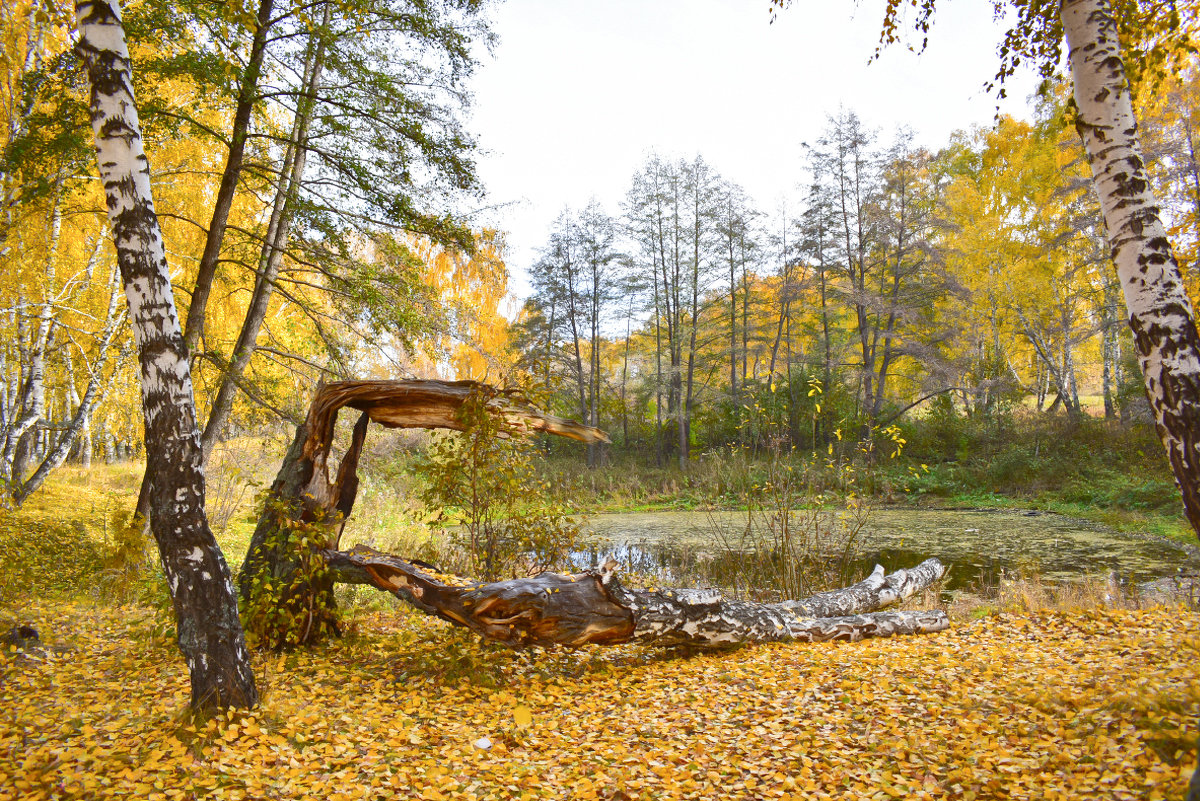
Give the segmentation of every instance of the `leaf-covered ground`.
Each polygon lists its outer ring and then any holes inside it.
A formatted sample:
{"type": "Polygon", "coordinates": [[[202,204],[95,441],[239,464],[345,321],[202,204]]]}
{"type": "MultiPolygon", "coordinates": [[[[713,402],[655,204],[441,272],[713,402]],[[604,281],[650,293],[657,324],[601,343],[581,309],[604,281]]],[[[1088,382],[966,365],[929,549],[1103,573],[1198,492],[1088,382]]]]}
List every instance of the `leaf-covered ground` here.
{"type": "Polygon", "coordinates": [[[192,725],[183,712],[188,698],[184,666],[171,645],[155,637],[145,609],[41,604],[20,611],[41,630],[48,649],[23,656],[0,651],[0,799],[131,797],[154,799],[633,798],[1090,798],[1181,798],[1192,767],[1200,706],[1200,614],[1171,610],[998,614],[937,635],[845,644],[757,646],[718,655],[686,655],[636,647],[519,653],[485,647],[433,620],[391,611],[360,615],[350,636],[316,651],[255,657],[264,696],[262,709],[192,725]]]}

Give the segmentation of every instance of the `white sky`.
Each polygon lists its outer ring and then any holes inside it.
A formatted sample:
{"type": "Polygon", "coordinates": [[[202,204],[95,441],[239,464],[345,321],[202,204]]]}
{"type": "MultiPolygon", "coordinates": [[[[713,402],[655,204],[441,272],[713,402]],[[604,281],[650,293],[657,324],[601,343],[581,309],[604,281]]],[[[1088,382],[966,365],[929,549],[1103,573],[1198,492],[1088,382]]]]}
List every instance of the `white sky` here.
{"type": "MultiPolygon", "coordinates": [[[[472,219],[507,231],[512,292],[521,298],[529,292],[525,272],[548,237],[549,225],[566,205],[580,210],[593,196],[614,216],[635,172],[652,150],[666,157],[702,155],[724,178],[740,183],[763,211],[776,212],[785,197],[798,198],[797,186],[803,182],[801,142],[817,140],[829,116],[843,104],[888,138],[899,124],[912,127],[918,143],[935,149],[947,143],[950,132],[993,121],[997,100],[981,88],[997,71],[996,45],[1004,28],[992,19],[991,2],[941,2],[928,49],[920,57],[895,44],[871,64],[881,20],[880,0],[797,0],[770,25],[767,0],[502,0],[492,13],[499,42],[493,56],[485,56],[473,83],[476,104],[469,124],[484,149],[478,168],[493,207],[472,219]]],[[[1027,117],[1027,99],[1037,82],[1027,73],[1011,83],[1001,111],[1027,117]]]]}

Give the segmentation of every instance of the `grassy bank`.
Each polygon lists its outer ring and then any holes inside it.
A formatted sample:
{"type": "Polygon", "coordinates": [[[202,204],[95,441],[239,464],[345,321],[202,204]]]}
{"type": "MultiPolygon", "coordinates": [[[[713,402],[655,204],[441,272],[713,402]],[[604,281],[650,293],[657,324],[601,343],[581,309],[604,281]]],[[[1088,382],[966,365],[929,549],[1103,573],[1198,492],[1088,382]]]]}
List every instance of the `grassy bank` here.
{"type": "Polygon", "coordinates": [[[1126,427],[1096,419],[1073,427],[1060,419],[1030,416],[1011,420],[1004,428],[965,428],[947,433],[927,421],[911,424],[896,457],[883,448],[869,459],[847,442],[821,452],[754,453],[738,447],[696,452],[685,470],[674,464],[657,467],[643,455],[612,451],[606,464],[589,471],[579,454],[561,446],[541,464],[543,475],[559,497],[580,511],[645,511],[661,509],[742,508],[769,483],[779,461],[804,480],[811,502],[839,505],[852,496],[876,503],[945,508],[1013,508],[1046,510],[1107,525],[1122,531],[1146,533],[1194,544],[1196,537],[1183,516],[1180,496],[1153,431],[1145,426],[1126,427]]]}

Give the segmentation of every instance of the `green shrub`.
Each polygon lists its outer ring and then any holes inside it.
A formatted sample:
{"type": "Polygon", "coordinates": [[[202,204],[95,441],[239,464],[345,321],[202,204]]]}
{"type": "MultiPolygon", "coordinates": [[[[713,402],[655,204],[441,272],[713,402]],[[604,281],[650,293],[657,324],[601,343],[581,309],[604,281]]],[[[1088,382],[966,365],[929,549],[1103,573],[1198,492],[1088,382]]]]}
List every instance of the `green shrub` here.
{"type": "Polygon", "coordinates": [[[459,411],[465,431],[436,435],[416,468],[428,483],[423,500],[436,511],[447,510],[440,522],[459,525],[447,532],[463,557],[457,566],[470,575],[493,581],[508,576],[526,575],[565,565],[580,531],[580,520],[569,517],[562,506],[553,502],[550,483],[539,480],[532,463],[532,443],[510,423],[487,409],[487,394],[477,392],[459,411]]]}

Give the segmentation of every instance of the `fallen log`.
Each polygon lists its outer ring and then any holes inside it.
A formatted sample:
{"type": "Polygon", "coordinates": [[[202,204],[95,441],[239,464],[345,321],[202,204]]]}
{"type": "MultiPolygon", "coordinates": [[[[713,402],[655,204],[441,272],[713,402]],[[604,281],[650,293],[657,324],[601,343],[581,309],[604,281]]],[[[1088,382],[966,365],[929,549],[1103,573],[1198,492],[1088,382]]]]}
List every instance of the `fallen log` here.
{"type": "Polygon", "coordinates": [[[727,599],[720,591],[677,589],[646,590],[627,588],[618,580],[613,562],[598,570],[569,575],[546,572],[530,577],[490,583],[477,582],[428,570],[403,559],[360,545],[349,551],[325,551],[324,556],[331,569],[340,579],[369,584],[391,593],[423,611],[472,630],[486,638],[515,647],[563,645],[637,643],[708,648],[750,642],[856,640],[872,637],[935,632],[949,627],[944,611],[890,612],[878,611],[930,586],[944,575],[946,568],[933,558],[915,568],[885,575],[881,566],[866,580],[848,588],[822,593],[806,600],[764,604],[727,599]]]}
{"type": "Polygon", "coordinates": [[[483,398],[486,409],[520,432],[541,431],[590,443],[608,441],[603,431],[541,413],[516,394],[471,381],[347,381],[321,386],[273,484],[239,576],[240,598],[248,632],[258,643],[274,647],[298,646],[337,632],[333,587],[336,582],[367,584],[394,594],[423,611],[510,646],[608,644],[628,642],[717,647],[744,642],[848,640],[939,631],[949,625],[941,611],[880,611],[938,582],[946,570],[936,559],[887,575],[880,566],[867,579],[852,586],[802,599],[763,604],[729,599],[716,590],[626,588],[616,576],[614,563],[600,570],[568,575],[547,572],[528,578],[485,583],[442,574],[428,566],[360,546],[347,552],[337,549],[342,527],[352,511],[358,487],[357,465],[370,421],[389,427],[464,429],[460,411],[469,400],[483,398]],[[342,407],[361,412],[334,478],[328,476],[336,419],[342,407]]]}

